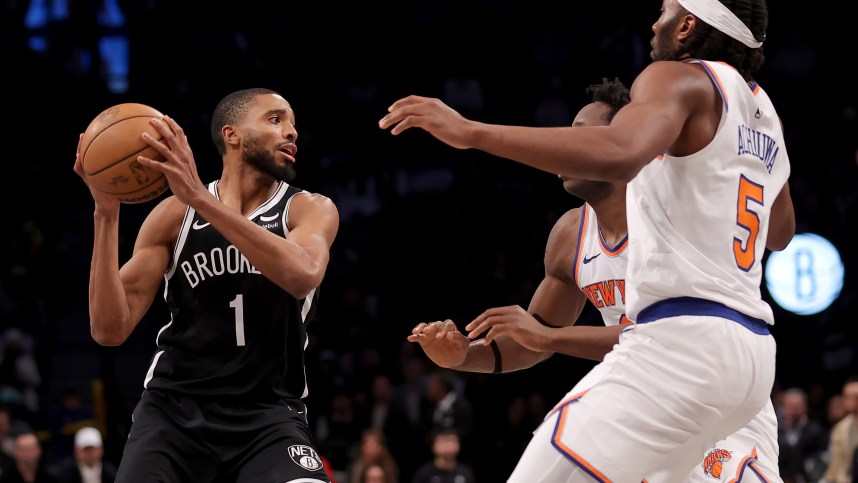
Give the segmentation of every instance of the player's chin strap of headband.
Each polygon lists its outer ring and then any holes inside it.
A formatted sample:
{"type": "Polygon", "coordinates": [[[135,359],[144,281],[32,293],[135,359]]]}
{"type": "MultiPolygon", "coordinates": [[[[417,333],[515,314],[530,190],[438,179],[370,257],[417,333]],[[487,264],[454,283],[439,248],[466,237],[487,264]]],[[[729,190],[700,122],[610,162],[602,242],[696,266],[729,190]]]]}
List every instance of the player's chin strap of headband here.
{"type": "Polygon", "coordinates": [[[677,0],[679,4],[691,13],[714,28],[721,32],[751,48],[760,48],[763,42],[757,40],[746,25],[728,8],[718,0],[677,0]]]}

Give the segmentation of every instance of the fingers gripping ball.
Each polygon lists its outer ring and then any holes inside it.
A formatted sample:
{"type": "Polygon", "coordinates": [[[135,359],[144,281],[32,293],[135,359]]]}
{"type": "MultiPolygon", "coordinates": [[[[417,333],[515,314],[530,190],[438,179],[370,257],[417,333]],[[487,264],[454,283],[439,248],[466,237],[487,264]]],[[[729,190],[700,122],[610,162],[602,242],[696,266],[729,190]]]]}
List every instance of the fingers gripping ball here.
{"type": "Polygon", "coordinates": [[[167,190],[168,186],[166,177],[159,171],[142,166],[137,160],[137,156],[142,155],[151,159],[162,160],[162,156],[141,138],[142,132],[147,132],[156,139],[161,139],[161,134],[148,123],[153,118],[162,118],[163,114],[148,105],[133,103],[123,103],[108,108],[95,117],[85,131],[80,143],[80,153],[83,170],[91,185],[98,190],[115,195],[122,203],[135,204],[152,200],[167,190]]]}

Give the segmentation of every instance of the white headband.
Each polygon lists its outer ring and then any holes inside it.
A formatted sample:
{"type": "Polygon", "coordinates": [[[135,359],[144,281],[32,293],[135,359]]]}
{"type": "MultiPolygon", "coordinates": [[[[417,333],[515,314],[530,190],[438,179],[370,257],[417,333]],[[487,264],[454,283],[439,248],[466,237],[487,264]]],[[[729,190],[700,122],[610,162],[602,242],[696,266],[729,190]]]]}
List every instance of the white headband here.
{"type": "Polygon", "coordinates": [[[719,31],[751,48],[761,48],[762,42],[757,40],[746,25],[730,10],[718,0],[677,0],[679,4],[691,13],[719,31]]]}

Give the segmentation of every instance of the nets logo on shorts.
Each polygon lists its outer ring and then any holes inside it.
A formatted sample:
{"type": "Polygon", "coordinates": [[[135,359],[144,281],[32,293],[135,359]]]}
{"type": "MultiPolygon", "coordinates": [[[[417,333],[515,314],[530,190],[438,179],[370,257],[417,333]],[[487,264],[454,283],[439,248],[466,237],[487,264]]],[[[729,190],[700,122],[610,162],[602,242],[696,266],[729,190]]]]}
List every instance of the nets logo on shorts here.
{"type": "Polygon", "coordinates": [[[314,449],[305,445],[293,445],[288,448],[288,452],[291,459],[298,465],[307,470],[313,471],[322,467],[323,465],[320,457],[314,449]]]}
{"type": "Polygon", "coordinates": [[[709,452],[706,456],[702,465],[704,474],[717,479],[721,478],[723,463],[731,459],[731,453],[726,450],[716,448],[709,452]]]}

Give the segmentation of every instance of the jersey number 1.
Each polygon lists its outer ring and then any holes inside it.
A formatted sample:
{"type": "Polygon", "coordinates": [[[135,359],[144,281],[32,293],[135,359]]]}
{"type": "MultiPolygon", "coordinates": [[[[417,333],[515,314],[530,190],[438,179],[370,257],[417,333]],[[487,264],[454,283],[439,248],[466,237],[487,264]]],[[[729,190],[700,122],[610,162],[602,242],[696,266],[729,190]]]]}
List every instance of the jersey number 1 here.
{"type": "Polygon", "coordinates": [[[237,294],[236,298],[230,302],[229,306],[235,310],[235,329],[237,346],[245,346],[244,320],[243,305],[243,294],[237,294]]]}
{"type": "Polygon", "coordinates": [[[763,207],[763,186],[752,182],[741,174],[739,182],[737,208],[737,224],[748,232],[748,236],[743,248],[743,242],[738,238],[734,237],[733,244],[734,257],[738,267],[744,271],[749,271],[756,260],[755,243],[760,230],[760,220],[756,211],[749,208],[752,201],[763,207]]]}

